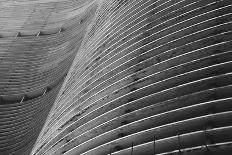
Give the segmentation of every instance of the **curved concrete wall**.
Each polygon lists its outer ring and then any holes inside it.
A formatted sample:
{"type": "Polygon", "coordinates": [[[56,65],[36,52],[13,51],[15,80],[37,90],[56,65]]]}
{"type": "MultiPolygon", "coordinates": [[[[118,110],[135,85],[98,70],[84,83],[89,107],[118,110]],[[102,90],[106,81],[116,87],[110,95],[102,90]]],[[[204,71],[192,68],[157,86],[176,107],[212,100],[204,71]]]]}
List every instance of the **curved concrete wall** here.
{"type": "Polygon", "coordinates": [[[65,28],[71,25],[74,19],[80,20],[81,16],[83,16],[83,12],[93,3],[93,0],[80,0],[76,1],[70,0],[32,0],[34,1],[26,0],[17,0],[11,1],[5,0],[1,0],[0,5],[0,21],[1,19],[0,27],[0,37],[6,37],[15,36],[19,31],[23,35],[36,35],[39,31],[43,31],[46,34],[56,33],[61,27],[65,28]]]}
{"type": "Polygon", "coordinates": [[[106,154],[119,155],[164,154],[187,153],[192,155],[199,154],[231,154],[232,148],[232,104],[232,41],[232,0],[226,0],[107,0],[99,1],[99,6],[92,24],[84,38],[61,90],[32,151],[30,155],[102,155],[106,154]]]}
{"type": "Polygon", "coordinates": [[[85,34],[89,24],[95,13],[97,6],[92,0],[86,1],[60,1],[54,0],[48,1],[42,0],[35,1],[26,0],[22,1],[0,1],[0,18],[1,22],[0,27],[0,155],[28,155],[30,152],[40,132],[64,80],[85,34]]]}
{"type": "Polygon", "coordinates": [[[31,100],[26,101],[19,103],[0,105],[0,146],[1,154],[5,155],[12,154],[18,154],[16,155],[25,154],[29,154],[36,139],[42,127],[48,113],[51,107],[60,88],[60,84],[47,93],[31,100]]]}

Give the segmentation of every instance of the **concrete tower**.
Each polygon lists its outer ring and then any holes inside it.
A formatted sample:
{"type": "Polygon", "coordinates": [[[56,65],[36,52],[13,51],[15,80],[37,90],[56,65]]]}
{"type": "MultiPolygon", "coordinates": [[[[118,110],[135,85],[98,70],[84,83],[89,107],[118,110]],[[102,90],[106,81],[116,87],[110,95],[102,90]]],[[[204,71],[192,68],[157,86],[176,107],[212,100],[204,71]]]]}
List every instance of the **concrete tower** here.
{"type": "Polygon", "coordinates": [[[232,149],[232,0],[82,0],[48,0],[29,1],[25,0],[16,2],[4,2],[5,10],[17,10],[13,7],[28,9],[30,4],[40,13],[25,11],[25,14],[16,16],[23,19],[29,14],[27,22],[19,19],[11,19],[15,22],[23,23],[2,28],[9,29],[9,34],[5,32],[0,39],[0,73],[4,75],[0,82],[4,84],[0,86],[1,97],[0,114],[0,147],[5,154],[30,155],[150,155],[178,154],[199,155],[231,155],[232,149]],[[18,35],[11,36],[11,31],[18,35]],[[41,16],[44,20],[35,19],[41,16]]]}

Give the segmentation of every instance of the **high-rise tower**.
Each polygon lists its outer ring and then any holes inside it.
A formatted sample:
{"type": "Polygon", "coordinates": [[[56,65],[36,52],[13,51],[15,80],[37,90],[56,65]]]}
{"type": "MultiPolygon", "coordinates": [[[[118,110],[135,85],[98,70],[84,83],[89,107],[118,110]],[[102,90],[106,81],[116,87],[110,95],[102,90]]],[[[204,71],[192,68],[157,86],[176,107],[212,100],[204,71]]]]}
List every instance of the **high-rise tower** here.
{"type": "MultiPolygon", "coordinates": [[[[73,47],[73,54],[68,62],[73,62],[66,66],[69,70],[66,77],[64,72],[65,79],[60,89],[56,83],[58,95],[52,95],[55,101],[48,115],[45,123],[38,137],[30,154],[35,155],[129,155],[181,154],[200,155],[206,154],[230,155],[232,151],[232,46],[232,0],[226,0],[94,0],[92,1],[73,1],[76,6],[65,3],[61,5],[73,7],[65,12],[68,18],[74,14],[76,18],[65,23],[71,26],[64,29],[68,36],[75,35],[69,45],[73,47]]],[[[18,105],[19,104],[4,104],[6,111],[15,112],[9,109],[7,105],[18,105]]],[[[45,115],[38,111],[39,117],[34,117],[37,119],[41,118],[45,119],[45,115]]],[[[46,37],[40,30],[37,37],[46,37]]],[[[20,119],[25,117],[26,113],[15,117],[20,119]]],[[[26,109],[32,105],[28,102],[27,106],[20,106],[26,109]]],[[[55,62],[60,59],[56,57],[49,62],[55,62]]],[[[51,87],[47,86],[42,89],[46,90],[51,87]]],[[[52,48],[54,54],[59,53],[52,48]]],[[[65,49],[63,44],[59,49],[65,49]]],[[[50,69],[45,64],[44,69],[50,69]]],[[[56,75],[62,75],[59,70],[56,75]]],[[[1,146],[6,143],[0,141],[1,146]]],[[[35,105],[48,105],[43,103],[35,105]]],[[[29,98],[24,93],[23,97],[29,98]]],[[[49,89],[51,94],[53,89],[49,89]]],[[[44,99],[43,95],[39,96],[44,99]]]]}

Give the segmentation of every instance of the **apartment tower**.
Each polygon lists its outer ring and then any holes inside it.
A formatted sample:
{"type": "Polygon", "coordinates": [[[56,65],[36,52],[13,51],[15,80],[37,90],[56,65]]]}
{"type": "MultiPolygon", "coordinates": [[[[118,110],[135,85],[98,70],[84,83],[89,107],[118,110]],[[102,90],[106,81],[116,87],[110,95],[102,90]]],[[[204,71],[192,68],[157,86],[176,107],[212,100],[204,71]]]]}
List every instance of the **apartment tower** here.
{"type": "Polygon", "coordinates": [[[11,1],[1,0],[0,6],[0,41],[0,155],[169,155],[173,154],[194,155],[231,155],[232,149],[232,0],[226,0],[33,0],[17,0],[11,1]]]}

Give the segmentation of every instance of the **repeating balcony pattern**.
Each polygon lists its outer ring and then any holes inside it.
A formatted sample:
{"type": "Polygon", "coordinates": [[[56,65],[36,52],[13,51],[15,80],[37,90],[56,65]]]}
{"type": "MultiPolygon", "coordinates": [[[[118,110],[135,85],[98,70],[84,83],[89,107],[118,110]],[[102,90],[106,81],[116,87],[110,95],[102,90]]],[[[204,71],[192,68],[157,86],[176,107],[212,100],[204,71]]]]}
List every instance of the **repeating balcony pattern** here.
{"type": "Polygon", "coordinates": [[[232,66],[232,0],[227,0],[104,0],[99,2],[99,6],[90,29],[86,34],[78,51],[70,70],[33,150],[31,155],[102,155],[106,154],[115,155],[122,155],[187,154],[196,155],[211,154],[231,154],[232,148],[232,66]]]}
{"type": "Polygon", "coordinates": [[[205,154],[230,154],[232,150],[232,103],[232,41],[232,0],[227,0],[104,0],[99,2],[99,6],[92,24],[84,38],[61,90],[44,126],[31,155],[102,155],[106,154],[115,155],[122,155],[187,154],[196,155],[205,154]]]}

